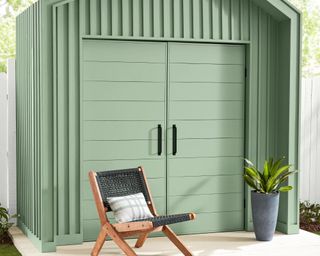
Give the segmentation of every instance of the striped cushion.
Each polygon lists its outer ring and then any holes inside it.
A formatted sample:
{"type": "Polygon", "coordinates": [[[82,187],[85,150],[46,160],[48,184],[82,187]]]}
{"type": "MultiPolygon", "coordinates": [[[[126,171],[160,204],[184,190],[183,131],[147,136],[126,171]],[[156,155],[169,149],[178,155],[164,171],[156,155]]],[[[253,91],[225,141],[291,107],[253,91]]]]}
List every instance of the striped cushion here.
{"type": "Polygon", "coordinates": [[[108,196],[107,201],[111,208],[114,214],[116,221],[120,223],[133,221],[153,217],[146,203],[145,196],[141,193],[136,193],[138,194],[127,195],[129,196],[117,197],[109,197],[108,196]]]}

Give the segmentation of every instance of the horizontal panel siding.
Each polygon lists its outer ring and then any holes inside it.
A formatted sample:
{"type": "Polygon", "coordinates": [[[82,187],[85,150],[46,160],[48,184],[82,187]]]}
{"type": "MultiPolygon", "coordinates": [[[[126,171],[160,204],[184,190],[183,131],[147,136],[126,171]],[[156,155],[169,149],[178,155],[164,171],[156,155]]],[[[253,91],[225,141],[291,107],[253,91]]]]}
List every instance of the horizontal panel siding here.
{"type": "MultiPolygon", "coordinates": [[[[177,155],[172,158],[181,157],[213,157],[236,156],[242,156],[244,153],[244,139],[231,139],[227,138],[223,139],[186,139],[186,140],[178,138],[177,143],[178,151],[177,155]]],[[[171,157],[173,153],[168,152],[169,157],[171,157]]]]}
{"type": "Polygon", "coordinates": [[[168,199],[168,208],[173,209],[171,213],[177,214],[183,212],[194,212],[198,214],[203,213],[210,212],[208,213],[217,212],[243,211],[243,195],[236,193],[228,193],[226,194],[199,195],[196,195],[170,196],[168,199]],[[205,203],[209,201],[211,203],[205,203]]]}
{"type": "Polygon", "coordinates": [[[156,116],[164,116],[164,111],[163,102],[125,102],[117,101],[113,102],[99,101],[87,101],[83,103],[84,107],[84,120],[131,120],[135,121],[140,120],[157,120],[156,116]],[[129,111],[123,111],[127,109],[129,111]]]}
{"type": "Polygon", "coordinates": [[[196,63],[223,64],[245,64],[245,52],[243,51],[243,47],[230,45],[208,44],[200,44],[202,43],[194,44],[187,44],[178,43],[170,45],[170,63],[196,63]],[[188,54],[185,53],[188,52],[188,54]]]}
{"type": "MultiPolygon", "coordinates": [[[[83,129],[82,144],[83,148],[82,163],[82,201],[84,205],[92,204],[92,194],[88,180],[88,174],[89,170],[101,171],[136,167],[141,165],[145,168],[152,194],[155,198],[160,213],[166,213],[166,167],[165,154],[158,156],[158,125],[162,125],[162,148],[165,148],[164,132],[165,128],[166,67],[166,43],[155,43],[115,41],[84,41],[82,66],[83,70],[83,89],[82,104],[83,108],[82,125],[83,129]]],[[[84,227],[84,239],[88,239],[98,232],[99,228],[94,224],[94,228],[87,226],[86,223],[97,223],[96,209],[92,207],[83,215],[84,227]]],[[[132,7],[132,1],[123,1],[126,12],[132,7]]],[[[128,22],[123,23],[124,32],[129,33],[133,32],[125,26],[128,22]]],[[[150,8],[154,8],[154,1],[143,1],[148,3],[150,8]]],[[[153,24],[160,22],[159,17],[154,17],[153,24]]],[[[129,16],[125,19],[134,18],[129,16]]]]}
{"type": "Polygon", "coordinates": [[[86,40],[83,46],[83,60],[88,61],[105,61],[132,62],[143,62],[164,63],[166,62],[165,55],[158,49],[161,48],[164,52],[165,48],[165,44],[160,45],[158,44],[142,44],[138,42],[129,42],[117,41],[116,45],[113,41],[90,40],[86,40]]]}
{"type": "Polygon", "coordinates": [[[171,91],[171,99],[175,101],[181,100],[182,101],[207,101],[222,100],[237,101],[244,100],[245,95],[245,91],[244,84],[239,83],[239,84],[235,83],[231,84],[225,83],[213,83],[215,84],[209,83],[172,83],[173,87],[171,91]]]}
{"type": "Polygon", "coordinates": [[[197,65],[191,64],[171,64],[170,80],[173,82],[203,82],[240,83],[243,81],[244,75],[244,65],[223,65],[201,64],[197,65]]]}
{"type": "Polygon", "coordinates": [[[201,195],[205,194],[226,193],[243,193],[243,182],[240,175],[233,175],[231,176],[211,176],[189,177],[171,177],[168,181],[168,193],[169,197],[171,196],[184,195],[201,195]],[[176,185],[179,184],[179,186],[176,185]]]}
{"type": "Polygon", "coordinates": [[[120,159],[136,159],[147,158],[147,159],[156,157],[158,154],[157,148],[158,142],[157,140],[130,140],[126,141],[122,140],[120,141],[85,141],[83,144],[84,147],[83,151],[83,160],[97,160],[120,159]],[[134,150],[138,148],[140,150],[134,150]]]}
{"type": "Polygon", "coordinates": [[[108,101],[123,101],[127,100],[144,101],[165,101],[164,94],[165,83],[143,82],[112,82],[88,81],[84,83],[84,100],[90,100],[97,101],[101,100],[108,101]]]}
{"type": "MultiPolygon", "coordinates": [[[[178,139],[206,139],[229,138],[242,138],[244,134],[243,120],[201,120],[201,122],[197,121],[177,121],[176,119],[175,124],[179,128],[178,139]]],[[[172,138],[172,133],[169,132],[167,135],[169,140],[173,139],[172,138]]]]}
{"type": "MultiPolygon", "coordinates": [[[[167,187],[168,213],[174,213],[188,211],[195,212],[200,217],[193,233],[209,229],[210,231],[228,230],[229,226],[225,223],[219,227],[215,224],[221,221],[219,213],[226,212],[230,214],[242,216],[244,212],[243,208],[244,186],[242,177],[243,173],[244,141],[244,101],[245,85],[244,76],[245,52],[242,46],[233,46],[204,44],[189,44],[169,43],[169,107],[168,116],[169,120],[167,161],[168,183],[167,187]],[[177,127],[177,146],[176,155],[172,153],[172,125],[177,127]],[[209,219],[208,224],[201,223],[204,219],[209,219]]],[[[188,223],[176,225],[178,232],[189,232],[188,223]]],[[[232,226],[240,228],[243,226],[243,219],[236,218],[232,226]]]]}
{"type": "Polygon", "coordinates": [[[233,211],[235,212],[211,213],[203,213],[197,214],[196,220],[189,222],[188,221],[188,225],[178,224],[180,223],[171,225],[172,229],[179,234],[191,234],[200,233],[221,232],[232,231],[243,230],[244,226],[243,227],[243,222],[244,216],[243,211],[233,211]],[[214,220],[220,220],[218,221],[212,221],[214,220]]]}
{"type": "MultiPolygon", "coordinates": [[[[151,179],[148,179],[148,183],[150,187],[151,193],[153,197],[163,197],[163,198],[167,195],[165,194],[166,180],[163,178],[155,178],[151,179]]],[[[93,196],[92,191],[90,187],[89,181],[82,181],[82,199],[85,200],[93,200],[93,196]]]]}
{"type": "Polygon", "coordinates": [[[206,157],[196,158],[176,158],[175,161],[169,161],[168,164],[169,169],[168,176],[172,177],[191,176],[196,176],[213,175],[211,176],[220,175],[230,175],[235,174],[239,175],[243,173],[243,161],[242,157],[233,157],[227,156],[229,157],[210,157],[204,158],[206,157]]]}
{"type": "Polygon", "coordinates": [[[120,140],[132,140],[133,138],[136,140],[157,140],[158,133],[157,128],[157,124],[153,121],[140,121],[135,122],[125,121],[88,121],[84,123],[83,131],[84,135],[84,140],[87,141],[120,140]]]}
{"type": "Polygon", "coordinates": [[[153,82],[164,82],[165,74],[165,68],[163,64],[153,63],[117,63],[95,62],[84,62],[83,67],[83,77],[85,81],[130,81],[134,82],[138,81],[153,82]],[[142,68],[144,71],[143,73],[139,72],[142,68]]]}
{"type": "Polygon", "coordinates": [[[171,114],[171,119],[180,120],[197,120],[204,119],[208,120],[213,119],[238,119],[243,117],[243,112],[244,108],[243,106],[243,102],[239,101],[208,101],[200,102],[191,101],[187,103],[180,101],[176,101],[171,104],[172,111],[171,114]]]}
{"type": "Polygon", "coordinates": [[[249,0],[226,0],[222,1],[218,0],[156,0],[158,1],[146,0],[87,0],[82,2],[83,7],[82,9],[86,18],[82,26],[83,35],[121,36],[128,37],[138,37],[171,38],[180,39],[184,38],[226,40],[249,40],[249,25],[248,12],[249,0]]]}
{"type": "Polygon", "coordinates": [[[88,170],[101,171],[121,169],[128,169],[134,167],[143,166],[147,177],[150,178],[158,178],[165,177],[166,173],[165,166],[165,161],[162,159],[138,159],[126,160],[120,159],[122,160],[117,160],[95,161],[84,161],[83,166],[82,180],[88,180],[88,170]]]}

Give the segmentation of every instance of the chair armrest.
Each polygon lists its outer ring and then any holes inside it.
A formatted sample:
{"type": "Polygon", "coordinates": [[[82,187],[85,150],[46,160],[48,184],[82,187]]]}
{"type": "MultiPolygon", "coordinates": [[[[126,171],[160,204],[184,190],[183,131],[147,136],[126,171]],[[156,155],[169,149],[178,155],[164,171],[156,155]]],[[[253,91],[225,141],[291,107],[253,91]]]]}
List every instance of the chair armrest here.
{"type": "Polygon", "coordinates": [[[117,230],[115,231],[122,232],[139,231],[149,230],[153,229],[153,223],[150,221],[142,221],[140,222],[134,222],[120,223],[112,224],[112,226],[117,230]]]}
{"type": "Polygon", "coordinates": [[[190,220],[192,220],[196,219],[196,214],[194,213],[189,213],[190,220]]]}

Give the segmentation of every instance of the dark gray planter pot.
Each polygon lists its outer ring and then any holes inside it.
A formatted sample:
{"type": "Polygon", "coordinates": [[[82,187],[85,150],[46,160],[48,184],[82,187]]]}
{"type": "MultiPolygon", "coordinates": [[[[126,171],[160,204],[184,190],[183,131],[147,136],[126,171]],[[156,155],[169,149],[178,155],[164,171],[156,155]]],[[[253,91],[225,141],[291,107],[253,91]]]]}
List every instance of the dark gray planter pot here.
{"type": "Polygon", "coordinates": [[[271,241],[273,237],[275,230],[277,221],[279,204],[279,193],[266,194],[255,192],[257,191],[251,191],[252,204],[252,208],[253,222],[255,235],[257,240],[262,241],[271,241]]]}

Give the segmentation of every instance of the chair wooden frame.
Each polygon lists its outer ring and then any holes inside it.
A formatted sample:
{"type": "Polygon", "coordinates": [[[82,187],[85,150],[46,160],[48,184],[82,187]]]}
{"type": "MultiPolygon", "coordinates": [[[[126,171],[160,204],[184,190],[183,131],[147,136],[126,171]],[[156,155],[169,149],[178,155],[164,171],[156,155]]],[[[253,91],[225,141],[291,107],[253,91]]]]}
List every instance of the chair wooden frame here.
{"type": "MultiPolygon", "coordinates": [[[[170,228],[166,225],[161,226],[157,227],[153,227],[153,223],[151,221],[147,221],[124,223],[111,224],[108,219],[106,213],[108,209],[104,206],[102,198],[96,177],[98,175],[93,171],[89,171],[89,179],[95,202],[101,224],[101,229],[91,254],[93,256],[99,255],[103,245],[104,245],[105,241],[108,236],[113,240],[126,255],[131,256],[135,256],[137,255],[131,247],[125,242],[124,238],[131,236],[138,235],[138,238],[134,248],[138,248],[142,247],[147,238],[149,233],[158,231],[162,231],[181,252],[185,255],[191,256],[192,254],[184,244],[170,228]]],[[[147,188],[147,192],[149,195],[150,201],[147,202],[149,208],[151,212],[154,216],[158,216],[158,215],[154,206],[149,187],[144,172],[143,167],[138,167],[139,171],[141,171],[147,188]]],[[[189,213],[190,220],[196,219],[196,215],[193,213],[189,213]]]]}

